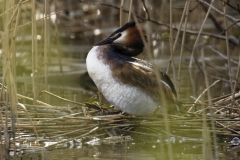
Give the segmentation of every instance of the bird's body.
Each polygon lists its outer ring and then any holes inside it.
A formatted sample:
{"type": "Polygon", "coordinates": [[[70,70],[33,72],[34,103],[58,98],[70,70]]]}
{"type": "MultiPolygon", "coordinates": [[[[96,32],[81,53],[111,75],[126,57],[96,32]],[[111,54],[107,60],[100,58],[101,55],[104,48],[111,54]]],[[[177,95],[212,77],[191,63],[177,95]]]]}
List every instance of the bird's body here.
{"type": "Polygon", "coordinates": [[[160,98],[161,96],[161,90],[166,100],[174,102],[176,98],[176,91],[171,81],[167,75],[155,69],[148,63],[142,60],[132,57],[141,53],[144,47],[139,33],[139,28],[136,28],[135,23],[133,22],[127,24],[115,32],[106,39],[100,42],[89,51],[86,61],[88,73],[93,80],[99,90],[110,104],[123,111],[131,114],[140,115],[150,115],[162,102],[160,98]],[[140,38],[132,41],[136,44],[133,44],[126,39],[126,35],[130,34],[135,38],[140,38]],[[160,85],[155,72],[159,72],[161,78],[160,85]],[[118,35],[120,32],[124,34],[118,35]],[[131,29],[129,34],[129,28],[131,29]],[[123,28],[126,30],[121,30],[123,28]],[[120,36],[124,35],[124,37],[120,36]]]}

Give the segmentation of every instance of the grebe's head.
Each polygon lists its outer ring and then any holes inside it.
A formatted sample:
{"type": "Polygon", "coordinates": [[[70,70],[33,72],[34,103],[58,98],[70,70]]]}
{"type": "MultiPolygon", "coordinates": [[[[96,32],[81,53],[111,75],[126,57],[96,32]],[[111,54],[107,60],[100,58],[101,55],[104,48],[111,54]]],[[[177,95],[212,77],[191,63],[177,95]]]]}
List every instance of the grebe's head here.
{"type": "Polygon", "coordinates": [[[118,29],[114,32],[107,38],[97,43],[95,46],[99,46],[103,45],[110,44],[119,52],[117,53],[123,54],[129,56],[135,56],[140,54],[143,50],[144,46],[143,41],[141,37],[141,32],[146,40],[147,40],[146,33],[144,29],[140,26],[137,26],[135,22],[128,22],[122,27],[118,29]]]}

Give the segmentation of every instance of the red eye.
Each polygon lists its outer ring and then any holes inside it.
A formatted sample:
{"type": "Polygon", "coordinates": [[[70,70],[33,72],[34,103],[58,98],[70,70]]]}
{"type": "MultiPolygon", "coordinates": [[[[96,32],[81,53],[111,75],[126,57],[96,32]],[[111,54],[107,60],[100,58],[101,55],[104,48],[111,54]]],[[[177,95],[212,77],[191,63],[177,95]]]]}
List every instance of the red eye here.
{"type": "Polygon", "coordinates": [[[119,38],[122,34],[120,33],[118,34],[119,38]]]}

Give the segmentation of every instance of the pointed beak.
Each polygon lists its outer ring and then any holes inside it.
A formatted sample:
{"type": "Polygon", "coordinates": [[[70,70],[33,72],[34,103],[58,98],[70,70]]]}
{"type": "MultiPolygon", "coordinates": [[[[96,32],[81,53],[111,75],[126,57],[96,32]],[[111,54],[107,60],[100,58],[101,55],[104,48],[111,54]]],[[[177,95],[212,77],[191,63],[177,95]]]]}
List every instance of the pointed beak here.
{"type": "Polygon", "coordinates": [[[115,32],[113,33],[107,38],[101,41],[94,45],[97,46],[98,46],[112,43],[121,36],[120,32],[119,34],[115,34],[115,32]]]}
{"type": "Polygon", "coordinates": [[[103,40],[102,40],[96,44],[94,45],[97,46],[103,45],[111,43],[116,39],[112,38],[108,38],[110,37],[107,38],[103,40]]]}

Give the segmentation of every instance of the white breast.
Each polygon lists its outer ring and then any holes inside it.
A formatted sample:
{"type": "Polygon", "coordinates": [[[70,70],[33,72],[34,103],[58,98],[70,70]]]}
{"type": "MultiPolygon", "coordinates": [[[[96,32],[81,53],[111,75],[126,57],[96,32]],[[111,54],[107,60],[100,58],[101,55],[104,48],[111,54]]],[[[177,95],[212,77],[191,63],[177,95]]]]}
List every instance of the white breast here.
{"type": "Polygon", "coordinates": [[[109,103],[113,104],[115,107],[123,111],[131,114],[140,115],[148,115],[153,112],[158,105],[146,94],[140,89],[126,84],[121,83],[118,79],[112,77],[112,72],[107,64],[105,64],[103,59],[96,58],[101,54],[98,50],[98,46],[96,46],[92,48],[88,54],[86,61],[87,69],[90,76],[97,86],[100,92],[102,93],[109,103]]]}

